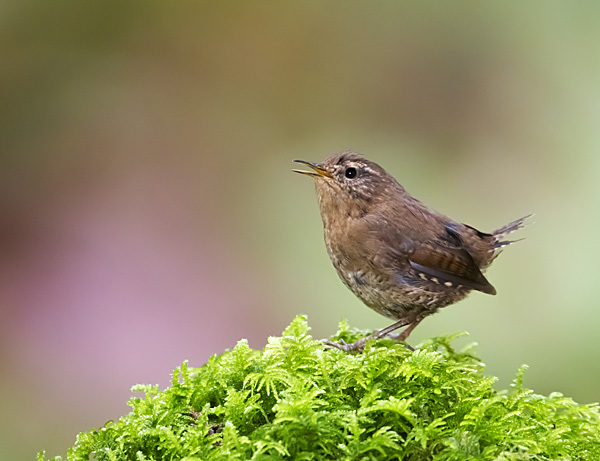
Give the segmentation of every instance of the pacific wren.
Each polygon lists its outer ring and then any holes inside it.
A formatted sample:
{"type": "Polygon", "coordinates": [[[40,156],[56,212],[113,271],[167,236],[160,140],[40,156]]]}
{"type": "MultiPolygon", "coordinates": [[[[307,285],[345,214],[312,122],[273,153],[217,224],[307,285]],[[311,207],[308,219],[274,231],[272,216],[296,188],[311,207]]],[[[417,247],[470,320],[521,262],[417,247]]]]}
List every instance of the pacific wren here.
{"type": "Polygon", "coordinates": [[[411,195],[379,165],[353,152],[346,152],[329,157],[319,164],[298,160],[294,161],[308,165],[313,171],[292,170],[314,178],[323,223],[326,248],[332,262],[343,283],[370,308],[389,318],[394,319],[395,323],[354,344],[334,343],[329,344],[344,350],[362,349],[367,339],[383,337],[402,327],[408,327],[395,338],[404,342],[409,334],[425,317],[434,313],[440,308],[462,300],[472,290],[494,295],[496,290],[481,273],[492,263],[503,247],[513,242],[505,239],[506,235],[522,227],[527,216],[512,222],[491,233],[483,233],[473,227],[455,221],[430,209],[411,195]]]}

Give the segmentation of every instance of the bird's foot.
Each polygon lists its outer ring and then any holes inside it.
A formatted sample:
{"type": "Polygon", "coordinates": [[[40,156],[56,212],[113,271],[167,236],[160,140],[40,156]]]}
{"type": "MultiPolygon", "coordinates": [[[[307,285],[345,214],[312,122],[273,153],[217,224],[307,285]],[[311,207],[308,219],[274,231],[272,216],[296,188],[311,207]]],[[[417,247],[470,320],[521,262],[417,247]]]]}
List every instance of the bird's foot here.
{"type": "Polygon", "coordinates": [[[389,338],[403,344],[403,346],[412,351],[416,350],[412,346],[404,342],[404,339],[401,339],[402,334],[389,334],[384,336],[379,336],[371,335],[361,339],[353,343],[349,344],[341,339],[338,341],[324,340],[322,341],[325,347],[329,349],[336,349],[341,350],[346,352],[350,352],[354,351],[363,352],[365,346],[367,341],[371,339],[378,339],[382,337],[389,338]]]}
{"type": "Polygon", "coordinates": [[[409,350],[414,351],[413,347],[406,343],[406,340],[412,331],[420,322],[423,318],[420,318],[411,322],[403,319],[388,327],[374,332],[370,335],[351,344],[348,344],[342,339],[336,342],[328,340],[323,340],[324,345],[328,348],[333,349],[333,348],[345,351],[357,351],[362,352],[368,340],[386,337],[401,343],[409,350]],[[403,331],[397,334],[393,334],[394,331],[406,325],[409,325],[403,331]]]}
{"type": "Polygon", "coordinates": [[[323,340],[323,343],[327,349],[336,349],[348,352],[355,351],[362,352],[367,340],[372,338],[369,336],[350,344],[346,343],[343,339],[338,340],[340,341],[323,340]]]}

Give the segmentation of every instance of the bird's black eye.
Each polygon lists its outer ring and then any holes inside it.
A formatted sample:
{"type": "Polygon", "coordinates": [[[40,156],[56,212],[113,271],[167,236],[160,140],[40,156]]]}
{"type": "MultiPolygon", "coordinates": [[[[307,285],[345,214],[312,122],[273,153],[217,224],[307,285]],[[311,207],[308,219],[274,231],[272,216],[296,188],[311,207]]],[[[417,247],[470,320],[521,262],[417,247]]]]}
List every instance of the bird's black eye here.
{"type": "Polygon", "coordinates": [[[348,167],[345,171],[345,177],[349,179],[355,178],[357,176],[357,172],[356,168],[352,167],[348,167]]]}

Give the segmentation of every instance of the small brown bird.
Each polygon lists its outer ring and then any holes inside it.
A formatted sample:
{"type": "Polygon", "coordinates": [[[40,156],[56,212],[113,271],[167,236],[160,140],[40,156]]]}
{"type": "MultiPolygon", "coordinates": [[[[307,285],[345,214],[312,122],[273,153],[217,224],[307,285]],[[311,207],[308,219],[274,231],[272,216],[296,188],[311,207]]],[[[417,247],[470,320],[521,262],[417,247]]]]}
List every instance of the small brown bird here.
{"type": "Polygon", "coordinates": [[[320,164],[298,160],[294,161],[308,165],[313,171],[292,170],[314,178],[324,229],[324,234],[327,251],[343,283],[371,309],[397,322],[354,344],[336,343],[329,344],[344,350],[362,349],[367,339],[383,337],[402,327],[408,327],[395,338],[404,342],[412,330],[427,316],[446,306],[465,298],[470,291],[474,290],[493,295],[497,292],[482,273],[492,262],[504,246],[514,242],[505,239],[506,235],[522,227],[527,216],[510,223],[489,234],[453,220],[428,208],[409,193],[379,165],[355,153],[346,152],[329,157],[320,164]]]}

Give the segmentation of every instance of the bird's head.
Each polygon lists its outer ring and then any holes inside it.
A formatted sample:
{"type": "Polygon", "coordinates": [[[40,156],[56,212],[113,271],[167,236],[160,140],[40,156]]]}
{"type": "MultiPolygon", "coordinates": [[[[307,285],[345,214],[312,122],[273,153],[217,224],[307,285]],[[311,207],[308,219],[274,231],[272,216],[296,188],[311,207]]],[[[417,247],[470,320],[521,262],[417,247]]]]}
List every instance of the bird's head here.
{"type": "Polygon", "coordinates": [[[313,171],[297,170],[292,171],[314,177],[322,213],[324,209],[332,212],[345,213],[350,216],[363,215],[373,206],[393,194],[404,190],[393,177],[377,164],[353,152],[346,152],[328,157],[321,163],[313,163],[301,160],[294,160],[310,167],[313,171]]]}

